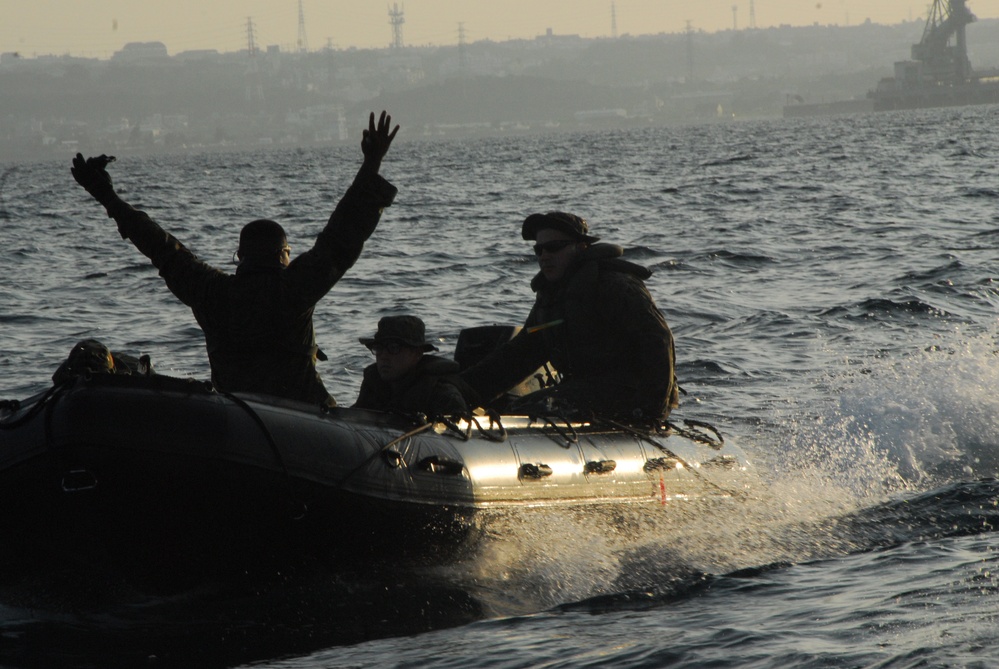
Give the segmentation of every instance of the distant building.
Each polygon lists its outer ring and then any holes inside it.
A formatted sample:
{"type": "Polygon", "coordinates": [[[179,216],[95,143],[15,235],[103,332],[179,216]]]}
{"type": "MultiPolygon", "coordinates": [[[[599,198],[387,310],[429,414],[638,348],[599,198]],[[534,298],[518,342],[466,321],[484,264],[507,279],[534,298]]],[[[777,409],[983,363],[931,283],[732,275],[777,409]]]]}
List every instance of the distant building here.
{"type": "Polygon", "coordinates": [[[576,111],[573,115],[576,121],[581,122],[604,121],[613,119],[617,120],[626,119],[628,116],[626,109],[616,108],[611,109],[605,109],[576,111]]]}
{"type": "Polygon", "coordinates": [[[560,35],[555,34],[552,28],[547,28],[545,34],[536,37],[534,41],[536,45],[544,47],[577,48],[584,42],[583,38],[578,34],[560,35]]]}
{"type": "Polygon", "coordinates": [[[122,50],[114,53],[111,59],[114,62],[131,63],[146,63],[164,60],[168,60],[169,56],[166,45],[161,42],[132,42],[124,45],[122,50]]]}
{"type": "Polygon", "coordinates": [[[176,54],[174,58],[179,61],[216,61],[221,59],[221,55],[219,51],[215,49],[202,49],[198,50],[188,50],[176,54]]]}

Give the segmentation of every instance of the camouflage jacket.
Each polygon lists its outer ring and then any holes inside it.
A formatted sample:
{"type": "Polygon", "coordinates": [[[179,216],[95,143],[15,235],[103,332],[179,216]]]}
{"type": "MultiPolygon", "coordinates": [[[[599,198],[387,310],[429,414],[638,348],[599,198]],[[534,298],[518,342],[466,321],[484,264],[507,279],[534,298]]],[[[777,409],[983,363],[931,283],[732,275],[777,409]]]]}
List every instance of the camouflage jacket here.
{"type": "Polygon", "coordinates": [[[323,384],[316,369],[317,348],[313,323],[314,306],[356,261],[367,238],[373,233],[383,209],[392,203],[397,189],[377,174],[362,169],[335,208],[311,249],[294,258],[286,269],[276,259],[267,263],[242,262],[232,275],[203,262],[143,212],[116,198],[108,210],[119,226],[119,231],[150,259],[174,295],[191,308],[204,333],[213,383],[219,391],[261,393],[314,403],[336,405],[323,384]]]}
{"type": "Polygon", "coordinates": [[[602,414],[633,415],[636,408],[647,418],[665,418],[677,403],[674,342],[670,329],[642,281],[652,275],[650,270],[622,259],[623,250],[618,246],[602,243],[593,245],[581,253],[562,280],[549,283],[540,272],[531,282],[536,294],[535,303],[521,331],[483,361],[462,373],[462,377],[481,397],[475,399],[489,400],[520,382],[546,361],[550,361],[562,377],[557,388],[572,389],[572,398],[587,405],[578,408],[602,414]]]}
{"type": "Polygon", "coordinates": [[[457,378],[459,367],[457,362],[442,357],[425,354],[411,371],[395,382],[388,382],[381,378],[374,363],[365,368],[363,379],[354,407],[404,413],[421,413],[429,417],[439,414],[466,413],[463,396],[457,387],[460,382],[457,378]]]}

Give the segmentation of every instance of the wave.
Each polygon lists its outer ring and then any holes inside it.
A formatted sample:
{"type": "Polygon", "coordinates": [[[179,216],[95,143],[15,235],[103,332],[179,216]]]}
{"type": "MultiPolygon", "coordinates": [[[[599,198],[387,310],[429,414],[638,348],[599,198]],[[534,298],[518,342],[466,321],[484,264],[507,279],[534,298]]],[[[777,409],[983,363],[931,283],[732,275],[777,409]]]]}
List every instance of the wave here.
{"type": "Polygon", "coordinates": [[[895,300],[887,298],[870,298],[854,304],[833,307],[820,311],[819,315],[825,317],[843,317],[850,321],[866,321],[874,319],[886,319],[896,316],[920,316],[947,317],[951,314],[925,302],[916,297],[895,300]]]}
{"type": "Polygon", "coordinates": [[[757,155],[750,153],[746,153],[724,158],[703,162],[698,165],[701,167],[707,167],[731,165],[731,164],[755,160],[757,159],[757,155]]]}
{"type": "Polygon", "coordinates": [[[726,250],[720,250],[694,254],[692,260],[710,261],[708,262],[720,261],[727,266],[736,267],[759,267],[777,263],[774,258],[766,255],[735,252],[726,250]]]}
{"type": "MultiPolygon", "coordinates": [[[[594,613],[662,606],[697,597],[707,589],[723,586],[728,582],[760,579],[802,563],[882,550],[913,542],[936,542],[947,539],[997,533],[999,527],[999,479],[982,479],[951,484],[916,495],[901,497],[870,507],[797,525],[792,523],[777,532],[789,536],[792,542],[800,542],[805,538],[820,539],[824,547],[812,555],[748,565],[717,574],[702,571],[686,563],[679,553],[647,546],[630,553],[622,559],[620,574],[611,592],[556,606],[558,611],[583,611],[594,613]]],[[[761,528],[746,528],[756,532],[761,528]]]]}
{"type": "Polygon", "coordinates": [[[973,198],[986,198],[990,199],[999,198],[999,189],[979,187],[977,188],[969,188],[964,190],[963,195],[964,197],[973,198]]]}

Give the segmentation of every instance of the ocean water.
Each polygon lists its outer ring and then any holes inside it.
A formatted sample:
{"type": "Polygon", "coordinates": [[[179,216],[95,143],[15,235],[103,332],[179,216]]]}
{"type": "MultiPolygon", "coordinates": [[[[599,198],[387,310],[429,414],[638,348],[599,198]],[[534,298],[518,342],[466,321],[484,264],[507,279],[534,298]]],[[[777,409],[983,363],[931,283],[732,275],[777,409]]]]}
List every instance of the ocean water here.
{"type": "MultiPolygon", "coordinates": [[[[997,354],[999,231],[999,107],[986,106],[916,112],[431,142],[407,134],[405,110],[391,110],[403,128],[381,171],[400,191],[356,265],[317,307],[315,320],[327,386],[342,404],[352,402],[370,354],[358,343],[386,313],[419,313],[443,352],[450,353],[463,326],[522,322],[533,300],[528,284],[537,267],[518,226],[528,213],[559,208],[583,215],[602,239],[627,247],[626,257],[655,270],[647,284],[674,331],[683,399],[677,417],[708,421],[748,453],[761,480],[750,497],[703,508],[691,504],[609,518],[542,509],[506,520],[481,555],[462,563],[421,570],[383,569],[368,573],[297,572],[248,592],[201,590],[165,597],[141,596],[120,585],[62,574],[0,588],[0,667],[193,667],[991,667],[999,664],[999,480],[999,360],[997,354]]],[[[22,398],[43,389],[75,341],[94,336],[117,350],[150,354],[160,372],[205,379],[208,368],[201,334],[189,312],[168,293],[155,271],[71,179],[68,156],[57,162],[0,164],[0,399],[22,398]]],[[[284,224],[294,251],[308,247],[360,163],[358,146],[183,156],[121,156],[110,170],[120,192],[214,265],[229,264],[242,223],[263,216],[284,224]]]]}

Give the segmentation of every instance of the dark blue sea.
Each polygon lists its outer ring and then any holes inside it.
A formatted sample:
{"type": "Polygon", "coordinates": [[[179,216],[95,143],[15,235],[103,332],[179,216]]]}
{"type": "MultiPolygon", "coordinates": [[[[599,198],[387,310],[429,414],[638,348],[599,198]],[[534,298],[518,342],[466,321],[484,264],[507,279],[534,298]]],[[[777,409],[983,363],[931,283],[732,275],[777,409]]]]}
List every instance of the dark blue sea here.
{"type": "MultiPolygon", "coordinates": [[[[326,384],[343,405],[352,402],[370,354],[358,343],[386,313],[419,313],[444,353],[450,353],[463,326],[521,322],[529,311],[535,262],[518,229],[526,214],[558,208],[583,215],[602,239],[627,247],[626,257],[655,270],[647,284],[675,333],[680,382],[687,393],[675,417],[708,421],[747,453],[761,481],[749,497],[706,508],[679,504],[614,522],[541,509],[494,536],[489,550],[465,562],[418,570],[295,574],[249,591],[202,589],[159,597],[67,572],[0,588],[0,667],[293,667],[298,668],[857,667],[890,669],[999,666],[999,321],[999,107],[984,106],[859,116],[432,141],[407,128],[405,109],[391,110],[403,128],[381,170],[400,190],[357,264],[317,307],[315,319],[326,384]]],[[[0,399],[23,398],[48,387],[52,373],[78,339],[98,338],[115,350],[149,354],[161,373],[207,378],[203,338],[191,314],[69,175],[69,152],[59,161],[0,164],[0,399]]],[[[214,265],[229,266],[241,225],[254,218],[271,217],[286,226],[294,252],[309,246],[360,163],[359,143],[334,148],[120,157],[110,170],[120,192],[214,265]]]]}

